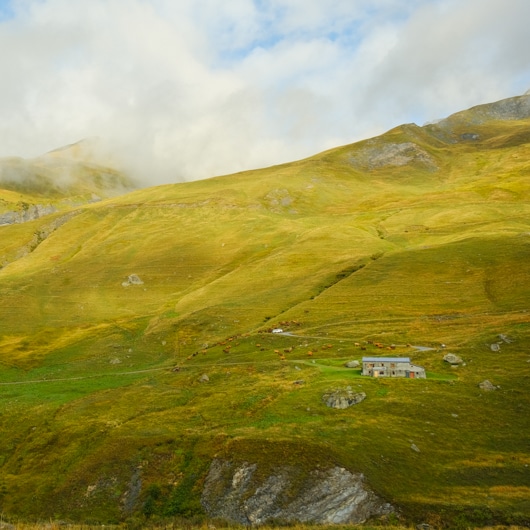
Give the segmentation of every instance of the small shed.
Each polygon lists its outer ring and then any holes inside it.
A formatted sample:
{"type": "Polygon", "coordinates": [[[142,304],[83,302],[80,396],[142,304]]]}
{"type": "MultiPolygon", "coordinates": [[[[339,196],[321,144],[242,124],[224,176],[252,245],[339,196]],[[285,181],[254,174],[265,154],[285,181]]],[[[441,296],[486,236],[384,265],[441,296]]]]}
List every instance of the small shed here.
{"type": "Polygon", "coordinates": [[[393,377],[416,378],[426,378],[425,368],[412,364],[409,357],[363,357],[362,362],[362,375],[374,377],[393,377]]]}

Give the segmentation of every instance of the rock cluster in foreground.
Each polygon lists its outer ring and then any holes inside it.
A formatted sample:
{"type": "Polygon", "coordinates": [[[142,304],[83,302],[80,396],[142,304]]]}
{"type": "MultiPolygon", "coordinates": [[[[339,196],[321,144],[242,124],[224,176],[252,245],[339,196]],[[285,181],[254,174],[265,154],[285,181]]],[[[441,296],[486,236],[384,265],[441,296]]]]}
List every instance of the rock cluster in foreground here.
{"type": "Polygon", "coordinates": [[[212,463],[205,482],[201,502],[208,515],[247,525],[262,524],[275,520],[322,524],[361,523],[371,518],[388,514],[394,511],[393,507],[381,499],[365,486],[363,474],[352,473],[343,468],[316,469],[303,476],[301,469],[291,466],[278,467],[272,472],[266,475],[259,473],[257,464],[247,462],[236,464],[227,460],[215,459],[212,463]]]}

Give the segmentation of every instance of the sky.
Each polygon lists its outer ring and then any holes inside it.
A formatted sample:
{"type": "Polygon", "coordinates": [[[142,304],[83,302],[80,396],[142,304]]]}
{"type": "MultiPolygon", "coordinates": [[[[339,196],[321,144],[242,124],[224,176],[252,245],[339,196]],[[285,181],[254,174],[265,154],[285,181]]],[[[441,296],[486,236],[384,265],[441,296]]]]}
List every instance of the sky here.
{"type": "Polygon", "coordinates": [[[0,0],[0,156],[34,157],[86,138],[95,138],[144,184],[188,181],[300,159],[327,149],[375,136],[402,123],[424,124],[472,106],[522,94],[530,88],[530,0],[0,0]]]}

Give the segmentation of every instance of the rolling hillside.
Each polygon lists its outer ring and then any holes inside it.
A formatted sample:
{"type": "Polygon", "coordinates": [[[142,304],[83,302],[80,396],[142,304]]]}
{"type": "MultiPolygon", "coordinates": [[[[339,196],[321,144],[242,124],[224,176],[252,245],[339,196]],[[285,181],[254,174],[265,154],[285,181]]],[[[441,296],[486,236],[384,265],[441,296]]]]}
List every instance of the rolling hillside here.
{"type": "MultiPolygon", "coordinates": [[[[530,368],[530,95],[465,110],[431,126],[402,125],[379,137],[334,149],[301,161],[201,181],[153,187],[78,206],[63,197],[60,209],[29,222],[0,226],[0,494],[1,511],[8,516],[112,522],[152,517],[211,515],[204,500],[205,479],[214,459],[256,465],[262,477],[272,476],[281,464],[300,471],[289,495],[296,497],[312,470],[339,467],[364,476],[370,489],[394,507],[393,518],[455,528],[471,524],[530,524],[530,399],[527,385],[530,368]],[[365,355],[404,355],[427,369],[427,380],[370,379],[343,364],[365,355]],[[327,408],[321,397],[333,388],[363,389],[367,400],[343,411],[327,408]],[[442,359],[450,351],[465,361],[454,367],[442,359]],[[483,391],[478,384],[489,379],[496,390],[483,391]],[[287,333],[269,333],[278,326],[287,333]]],[[[5,186],[1,200],[20,202],[14,195],[36,196],[49,188],[32,164],[26,189],[5,186]]],[[[93,193],[90,182],[125,183],[117,173],[107,180],[81,169],[70,197],[93,193]]]]}

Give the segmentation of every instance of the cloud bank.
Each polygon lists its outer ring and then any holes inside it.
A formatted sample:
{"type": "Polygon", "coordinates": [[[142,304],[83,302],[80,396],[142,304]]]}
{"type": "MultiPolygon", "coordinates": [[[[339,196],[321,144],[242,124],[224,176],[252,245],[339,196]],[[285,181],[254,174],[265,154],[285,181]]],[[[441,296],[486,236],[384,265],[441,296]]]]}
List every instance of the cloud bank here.
{"type": "Polygon", "coordinates": [[[0,156],[32,157],[87,137],[99,137],[145,185],[198,179],[293,160],[333,147],[379,134],[400,123],[415,122],[420,124],[474,105],[520,94],[530,88],[530,33],[527,29],[530,7],[528,0],[269,0],[53,0],[0,0],[0,156]]]}

